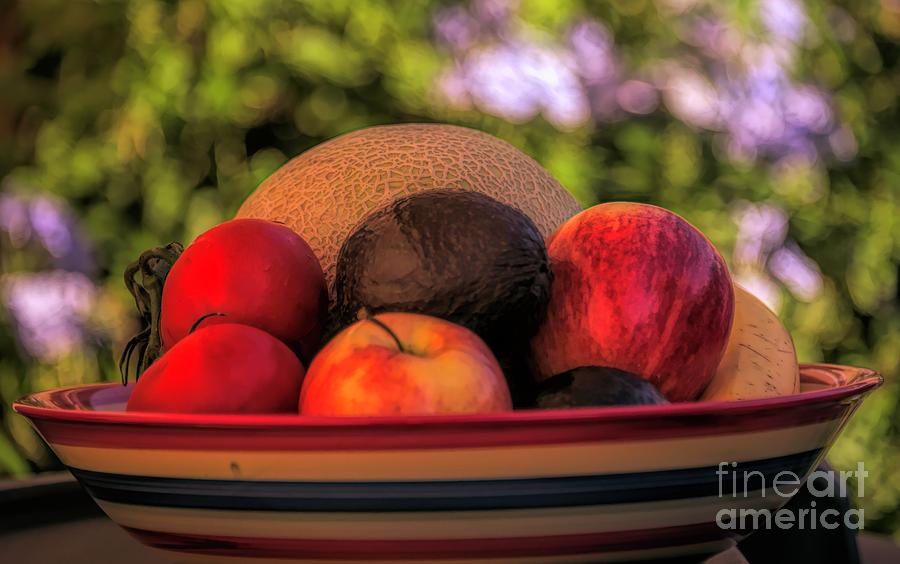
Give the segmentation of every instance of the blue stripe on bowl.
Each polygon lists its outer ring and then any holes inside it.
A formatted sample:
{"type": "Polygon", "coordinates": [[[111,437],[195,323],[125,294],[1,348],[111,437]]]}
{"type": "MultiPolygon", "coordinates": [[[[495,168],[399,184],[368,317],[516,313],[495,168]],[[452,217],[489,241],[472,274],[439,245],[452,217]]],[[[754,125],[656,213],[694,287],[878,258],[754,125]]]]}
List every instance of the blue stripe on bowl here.
{"type": "MultiPolygon", "coordinates": [[[[72,472],[93,496],[101,500],[135,505],[234,510],[291,511],[410,511],[473,510],[554,507],[635,503],[720,495],[720,484],[716,465],[695,468],[632,473],[521,479],[446,481],[312,482],[184,479],[112,474],[71,468],[72,472]]],[[[802,476],[821,458],[823,448],[786,456],[745,462],[725,468],[738,473],[738,496],[743,494],[743,472],[760,471],[769,485],[778,472],[790,471],[802,476]]],[[[723,478],[724,495],[731,495],[731,474],[723,478]]],[[[750,481],[750,486],[758,491],[761,481],[755,474],[750,481]]]]}

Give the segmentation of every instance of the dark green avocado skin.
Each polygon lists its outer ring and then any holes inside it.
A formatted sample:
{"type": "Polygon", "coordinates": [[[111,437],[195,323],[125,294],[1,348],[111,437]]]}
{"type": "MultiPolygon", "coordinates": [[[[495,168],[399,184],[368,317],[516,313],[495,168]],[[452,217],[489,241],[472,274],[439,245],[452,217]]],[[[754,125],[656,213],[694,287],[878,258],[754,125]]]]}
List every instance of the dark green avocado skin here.
{"type": "Polygon", "coordinates": [[[405,311],[432,315],[463,325],[478,334],[501,360],[518,358],[516,367],[503,362],[514,397],[528,386],[531,375],[523,360],[529,357],[528,343],[545,316],[553,277],[545,244],[535,224],[520,211],[479,193],[464,191],[434,190],[402,198],[368,216],[347,239],[340,250],[336,267],[334,316],[341,327],[357,321],[361,312],[405,311]]]}
{"type": "Polygon", "coordinates": [[[556,375],[542,383],[538,392],[536,404],[538,408],[553,408],[625,405],[649,405],[669,403],[653,384],[632,373],[612,368],[595,366],[587,366],[578,368],[556,375]]]}

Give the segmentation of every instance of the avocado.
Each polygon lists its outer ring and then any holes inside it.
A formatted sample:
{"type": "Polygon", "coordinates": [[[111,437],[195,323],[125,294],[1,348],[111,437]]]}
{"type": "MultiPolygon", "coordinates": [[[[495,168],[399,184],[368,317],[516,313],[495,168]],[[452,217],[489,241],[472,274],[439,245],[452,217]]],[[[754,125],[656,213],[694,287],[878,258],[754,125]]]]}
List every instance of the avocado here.
{"type": "Polygon", "coordinates": [[[538,408],[562,408],[567,407],[664,404],[668,402],[658,389],[651,383],[632,373],[614,368],[595,366],[586,366],[573,369],[554,376],[541,383],[536,402],[538,408]]]}
{"type": "Polygon", "coordinates": [[[522,361],[504,363],[503,359],[528,359],[528,344],[546,313],[553,278],[544,241],[535,224],[522,212],[480,193],[454,190],[432,190],[399,199],[373,213],[361,222],[341,246],[336,266],[334,316],[339,326],[346,326],[356,321],[361,312],[403,311],[432,315],[460,324],[478,334],[495,353],[506,373],[514,399],[531,385],[530,369],[522,361]]]}

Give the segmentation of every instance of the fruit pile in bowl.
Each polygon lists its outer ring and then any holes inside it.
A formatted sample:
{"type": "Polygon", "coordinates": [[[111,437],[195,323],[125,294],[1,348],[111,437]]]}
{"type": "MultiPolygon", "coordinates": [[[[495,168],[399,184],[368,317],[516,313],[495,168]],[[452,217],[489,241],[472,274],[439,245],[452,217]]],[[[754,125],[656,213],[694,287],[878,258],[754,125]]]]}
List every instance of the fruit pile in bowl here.
{"type": "Polygon", "coordinates": [[[81,386],[34,394],[15,403],[108,515],[139,540],[177,561],[466,561],[577,562],[697,558],[729,548],[743,532],[718,528],[716,512],[734,506],[775,509],[788,500],[754,491],[738,500],[720,490],[719,465],[772,478],[784,470],[804,477],[815,467],[864,396],[881,382],[867,369],[798,363],[790,336],[774,313],[748,292],[733,285],[726,264],[707,238],[682,218],[662,208],[637,203],[604,203],[582,211],[563,188],[531,159],[498,139],[470,130],[438,124],[370,128],[332,140],[292,160],[257,189],[232,220],[213,227],[185,248],[177,243],[145,252],[124,276],[146,326],[126,347],[119,367],[132,384],[81,386]]]}

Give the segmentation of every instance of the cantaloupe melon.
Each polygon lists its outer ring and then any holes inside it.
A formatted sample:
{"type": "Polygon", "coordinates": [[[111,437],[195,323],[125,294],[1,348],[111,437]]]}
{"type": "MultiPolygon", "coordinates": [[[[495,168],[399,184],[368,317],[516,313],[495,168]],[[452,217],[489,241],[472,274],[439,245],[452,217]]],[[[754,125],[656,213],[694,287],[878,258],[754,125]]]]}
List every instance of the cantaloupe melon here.
{"type": "Polygon", "coordinates": [[[289,161],[260,185],[241,206],[236,217],[250,217],[282,222],[297,232],[309,243],[321,262],[329,289],[333,286],[336,258],[342,244],[355,226],[373,211],[401,196],[432,189],[461,189],[478,191],[516,208],[528,215],[546,238],[580,209],[573,196],[533,159],[508,143],[476,130],[441,124],[404,124],[368,128],[349,133],[319,145],[289,161]]]}

